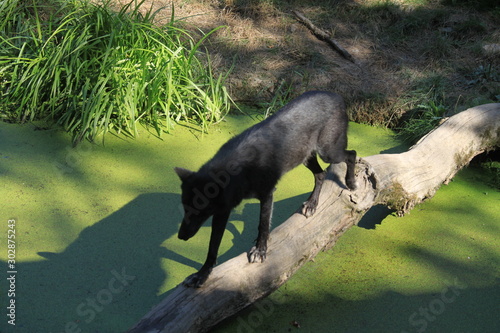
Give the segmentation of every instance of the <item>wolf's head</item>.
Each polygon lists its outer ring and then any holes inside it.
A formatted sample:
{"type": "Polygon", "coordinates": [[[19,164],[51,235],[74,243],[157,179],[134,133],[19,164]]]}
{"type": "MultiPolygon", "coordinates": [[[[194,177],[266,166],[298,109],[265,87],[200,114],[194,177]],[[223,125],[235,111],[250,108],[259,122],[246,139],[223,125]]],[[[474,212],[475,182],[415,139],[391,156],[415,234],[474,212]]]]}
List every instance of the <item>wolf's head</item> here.
{"type": "Polygon", "coordinates": [[[182,181],[181,190],[182,188],[182,204],[184,212],[184,216],[177,237],[183,240],[187,240],[195,235],[206,220],[215,213],[217,205],[216,200],[219,195],[220,187],[208,177],[201,175],[198,173],[185,169],[176,167],[174,170],[182,181]]]}

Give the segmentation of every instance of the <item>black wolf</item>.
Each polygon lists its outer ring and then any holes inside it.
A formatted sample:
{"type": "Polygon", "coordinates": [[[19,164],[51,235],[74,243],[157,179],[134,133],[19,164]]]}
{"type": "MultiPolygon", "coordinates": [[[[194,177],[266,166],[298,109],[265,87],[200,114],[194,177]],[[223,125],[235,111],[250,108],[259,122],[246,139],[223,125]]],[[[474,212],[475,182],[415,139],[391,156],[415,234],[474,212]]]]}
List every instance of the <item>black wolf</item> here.
{"type": "Polygon", "coordinates": [[[313,215],[316,209],[319,195],[326,173],[318,164],[316,153],[327,163],[347,162],[346,186],[351,190],[355,189],[354,173],[356,152],[346,150],[348,120],[343,99],[339,95],[328,92],[308,92],[295,99],[272,116],[248,129],[226,142],[214,156],[196,172],[180,168],[174,168],[182,182],[182,202],[184,209],[184,216],[178,235],[180,239],[187,240],[195,235],[203,223],[212,215],[212,228],[207,259],[200,270],[186,278],[184,285],[192,287],[200,287],[206,280],[216,262],[219,247],[231,210],[246,198],[257,198],[260,202],[260,219],[256,244],[248,253],[249,262],[262,262],[266,259],[267,241],[269,236],[275,186],[282,175],[302,163],[314,173],[315,186],[308,200],[303,204],[302,213],[307,217],[313,215]]]}

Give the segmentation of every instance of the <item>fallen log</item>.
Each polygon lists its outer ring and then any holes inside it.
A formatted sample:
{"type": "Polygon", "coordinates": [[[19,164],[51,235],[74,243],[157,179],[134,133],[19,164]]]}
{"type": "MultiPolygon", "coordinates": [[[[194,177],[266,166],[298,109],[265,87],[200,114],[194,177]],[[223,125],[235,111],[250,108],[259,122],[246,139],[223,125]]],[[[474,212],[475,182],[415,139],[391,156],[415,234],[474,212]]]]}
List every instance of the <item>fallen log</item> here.
{"type": "Polygon", "coordinates": [[[357,223],[372,206],[382,204],[390,207],[402,215],[410,211],[415,205],[432,196],[442,184],[447,182],[476,155],[487,150],[500,146],[500,104],[487,104],[469,109],[451,117],[406,152],[399,154],[383,154],[366,157],[358,160],[356,171],[357,191],[351,192],[345,188],[337,175],[345,175],[345,166],[337,165],[329,168],[328,179],[323,186],[317,211],[312,217],[307,218],[297,212],[286,221],[272,231],[269,242],[267,260],[263,263],[249,265],[246,252],[216,267],[204,285],[200,289],[186,288],[182,284],[173,289],[165,299],[141,319],[129,332],[133,333],[160,332],[176,333],[193,332],[205,332],[219,322],[273,292],[290,278],[302,265],[316,256],[319,251],[330,248],[345,231],[357,223]]]}

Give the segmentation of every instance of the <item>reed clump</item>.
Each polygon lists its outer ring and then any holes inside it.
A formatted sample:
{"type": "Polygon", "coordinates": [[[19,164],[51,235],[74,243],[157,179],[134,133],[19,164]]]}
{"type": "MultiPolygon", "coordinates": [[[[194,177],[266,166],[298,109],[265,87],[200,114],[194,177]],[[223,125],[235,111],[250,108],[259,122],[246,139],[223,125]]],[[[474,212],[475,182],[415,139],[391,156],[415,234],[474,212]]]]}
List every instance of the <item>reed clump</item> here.
{"type": "Polygon", "coordinates": [[[60,125],[72,135],[74,145],[86,139],[93,140],[98,136],[111,131],[131,136],[137,135],[137,125],[141,122],[154,129],[158,135],[171,128],[176,121],[184,120],[198,122],[204,129],[208,124],[221,120],[231,107],[231,99],[224,85],[227,74],[214,75],[208,54],[202,51],[202,42],[219,27],[206,34],[197,41],[172,17],[166,25],[160,26],[154,23],[155,13],[151,9],[143,13],[139,10],[144,1],[133,1],[125,5],[118,11],[111,10],[109,1],[99,5],[83,0],[47,0],[43,1],[5,0],[0,3],[0,116],[5,120],[23,123],[28,121],[45,120],[60,125]]]}

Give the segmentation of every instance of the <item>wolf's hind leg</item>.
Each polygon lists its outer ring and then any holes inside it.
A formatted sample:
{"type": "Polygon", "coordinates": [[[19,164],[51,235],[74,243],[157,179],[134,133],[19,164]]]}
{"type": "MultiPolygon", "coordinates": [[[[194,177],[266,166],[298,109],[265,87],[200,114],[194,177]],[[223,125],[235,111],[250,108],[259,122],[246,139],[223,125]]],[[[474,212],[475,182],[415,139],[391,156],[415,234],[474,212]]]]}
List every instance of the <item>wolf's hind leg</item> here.
{"type": "Polygon", "coordinates": [[[310,170],[311,170],[314,175],[315,179],[315,183],[314,188],[312,192],[307,201],[303,203],[302,210],[302,214],[307,217],[311,216],[315,213],[318,203],[319,196],[321,189],[323,183],[326,175],[326,173],[319,164],[315,153],[311,155],[305,163],[305,166],[310,170]]]}

